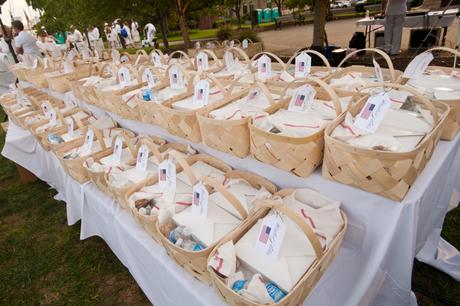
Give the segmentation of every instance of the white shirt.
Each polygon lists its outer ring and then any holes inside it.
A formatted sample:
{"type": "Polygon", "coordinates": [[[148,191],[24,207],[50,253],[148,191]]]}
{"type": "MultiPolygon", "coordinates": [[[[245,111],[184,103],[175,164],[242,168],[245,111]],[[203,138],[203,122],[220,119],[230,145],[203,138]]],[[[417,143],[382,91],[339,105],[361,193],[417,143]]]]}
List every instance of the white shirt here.
{"type": "Polygon", "coordinates": [[[147,32],[147,34],[148,38],[153,37],[155,37],[156,29],[154,25],[150,23],[149,23],[144,27],[144,30],[148,31],[147,32]]]}
{"type": "Polygon", "coordinates": [[[40,51],[38,46],[37,45],[37,41],[35,37],[30,33],[25,31],[21,31],[16,37],[14,40],[16,48],[22,48],[24,54],[28,55],[41,56],[40,51]]]}
{"type": "Polygon", "coordinates": [[[10,53],[9,47],[7,43],[6,42],[3,37],[1,38],[0,39],[0,53],[6,53],[6,54],[10,53]]]}
{"type": "Polygon", "coordinates": [[[131,24],[131,28],[132,32],[134,32],[138,30],[138,26],[139,27],[137,22],[132,22],[131,24]]]}
{"type": "Polygon", "coordinates": [[[94,41],[99,40],[100,36],[100,35],[99,31],[97,27],[94,27],[92,31],[88,33],[89,35],[90,40],[94,41]]]}
{"type": "Polygon", "coordinates": [[[79,30],[75,29],[73,33],[73,38],[75,42],[81,42],[83,41],[83,37],[81,32],[79,30]]]}

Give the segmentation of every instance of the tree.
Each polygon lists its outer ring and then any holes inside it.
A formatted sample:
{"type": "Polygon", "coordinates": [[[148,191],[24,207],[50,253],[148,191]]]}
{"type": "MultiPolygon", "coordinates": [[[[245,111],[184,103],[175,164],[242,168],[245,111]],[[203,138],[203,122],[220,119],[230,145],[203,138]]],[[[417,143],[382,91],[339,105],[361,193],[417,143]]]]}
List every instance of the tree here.
{"type": "Polygon", "coordinates": [[[314,18],[313,35],[313,39],[312,46],[324,46],[326,39],[326,32],[325,28],[326,22],[326,17],[329,4],[329,0],[314,0],[313,5],[314,18]]]}
{"type": "Polygon", "coordinates": [[[279,15],[282,16],[282,5],[284,1],[285,0],[274,0],[274,2],[278,8],[279,12],[279,15]]]}
{"type": "Polygon", "coordinates": [[[185,48],[188,49],[191,47],[191,43],[188,30],[188,26],[187,21],[188,13],[192,0],[175,0],[177,12],[179,17],[179,21],[180,29],[184,43],[185,48]]]}

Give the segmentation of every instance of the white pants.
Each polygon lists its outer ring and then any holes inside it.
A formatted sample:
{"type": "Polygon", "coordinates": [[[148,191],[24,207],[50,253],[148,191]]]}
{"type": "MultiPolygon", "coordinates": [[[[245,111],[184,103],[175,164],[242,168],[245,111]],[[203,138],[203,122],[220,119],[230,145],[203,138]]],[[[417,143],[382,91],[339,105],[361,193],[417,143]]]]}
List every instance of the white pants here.
{"type": "Polygon", "coordinates": [[[401,45],[402,33],[404,23],[405,19],[405,14],[401,14],[397,15],[389,15],[385,16],[385,29],[384,33],[385,43],[385,50],[391,55],[399,53],[401,45]]]}

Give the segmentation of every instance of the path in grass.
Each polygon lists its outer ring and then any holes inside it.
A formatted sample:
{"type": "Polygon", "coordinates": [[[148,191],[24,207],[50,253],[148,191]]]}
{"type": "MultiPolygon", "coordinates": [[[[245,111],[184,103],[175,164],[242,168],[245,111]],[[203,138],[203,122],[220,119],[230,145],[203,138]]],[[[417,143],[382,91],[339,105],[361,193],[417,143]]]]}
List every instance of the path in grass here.
{"type": "MultiPolygon", "coordinates": [[[[55,191],[42,182],[24,184],[20,182],[13,163],[0,156],[0,305],[29,305],[33,304],[56,305],[70,304],[89,305],[99,304],[108,305],[148,305],[148,301],[127,270],[100,238],[93,237],[83,241],[79,241],[80,225],[67,226],[66,221],[65,203],[54,200],[55,191]]],[[[444,274],[424,264],[415,263],[413,289],[417,294],[419,305],[444,305],[455,306],[460,305],[460,285],[444,274]]],[[[443,234],[455,247],[460,247],[460,232],[457,227],[460,222],[460,209],[456,209],[447,216],[443,234]]],[[[0,133],[0,148],[3,148],[4,133],[0,133]]],[[[156,276],[152,275],[152,283],[156,276]]]]}

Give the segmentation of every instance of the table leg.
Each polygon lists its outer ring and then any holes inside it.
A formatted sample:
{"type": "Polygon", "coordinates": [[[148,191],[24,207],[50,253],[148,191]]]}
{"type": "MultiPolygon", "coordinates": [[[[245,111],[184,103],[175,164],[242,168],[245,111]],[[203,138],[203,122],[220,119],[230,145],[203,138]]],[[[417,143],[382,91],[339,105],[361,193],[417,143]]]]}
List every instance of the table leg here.
{"type": "Polygon", "coordinates": [[[443,33],[441,42],[441,46],[445,46],[445,42],[447,33],[448,27],[444,27],[443,29],[443,33]]]}

